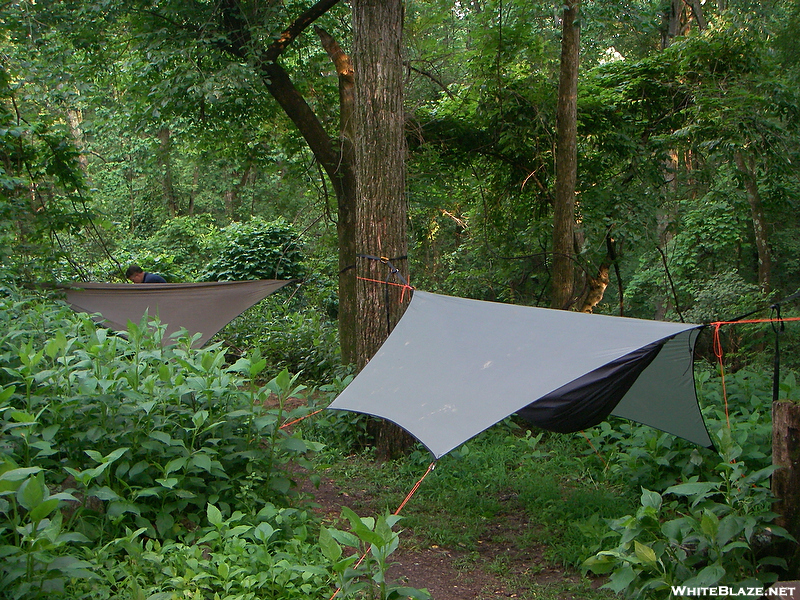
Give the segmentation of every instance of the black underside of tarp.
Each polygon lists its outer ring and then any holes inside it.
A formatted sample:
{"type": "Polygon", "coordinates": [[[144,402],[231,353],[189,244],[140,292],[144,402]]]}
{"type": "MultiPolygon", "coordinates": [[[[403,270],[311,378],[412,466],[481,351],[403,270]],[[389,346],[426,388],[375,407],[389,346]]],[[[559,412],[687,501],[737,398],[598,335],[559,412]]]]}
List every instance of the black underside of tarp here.
{"type": "Polygon", "coordinates": [[[517,415],[534,425],[543,429],[560,433],[570,433],[584,430],[600,423],[608,417],[638,378],[657,356],[666,341],[662,340],[636,350],[593,371],[546,395],[517,411],[517,415]]]}

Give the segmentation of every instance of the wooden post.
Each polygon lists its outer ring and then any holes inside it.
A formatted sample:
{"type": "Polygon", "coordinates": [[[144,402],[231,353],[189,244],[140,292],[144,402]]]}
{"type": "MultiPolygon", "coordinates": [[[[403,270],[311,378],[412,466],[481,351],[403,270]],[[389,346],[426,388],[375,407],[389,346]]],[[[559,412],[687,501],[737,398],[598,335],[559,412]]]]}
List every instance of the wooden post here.
{"type": "MultiPolygon", "coordinates": [[[[772,410],[773,426],[773,439],[772,444],[773,464],[779,467],[772,475],[772,490],[777,499],[774,510],[780,515],[775,523],[786,529],[796,539],[800,540],[800,404],[786,400],[774,401],[772,410]]],[[[786,556],[790,574],[797,575],[800,570],[800,546],[793,544],[793,548],[786,556]]]]}

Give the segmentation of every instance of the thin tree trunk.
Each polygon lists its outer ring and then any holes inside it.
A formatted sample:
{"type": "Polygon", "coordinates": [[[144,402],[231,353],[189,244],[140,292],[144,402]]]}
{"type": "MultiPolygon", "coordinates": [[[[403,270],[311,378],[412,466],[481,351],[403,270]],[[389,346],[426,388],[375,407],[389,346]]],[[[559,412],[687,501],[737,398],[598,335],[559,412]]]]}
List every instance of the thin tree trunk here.
{"type": "Polygon", "coordinates": [[[340,343],[344,351],[342,359],[349,363],[347,353],[355,349],[356,292],[355,279],[351,273],[355,260],[355,205],[356,199],[355,168],[350,156],[333,141],[311,108],[293,84],[288,74],[277,61],[289,45],[321,16],[337,4],[341,0],[320,0],[299,15],[263,53],[252,55],[249,50],[254,46],[247,19],[240,12],[237,0],[222,0],[229,38],[223,49],[239,59],[252,60],[257,67],[267,89],[299,131],[331,182],[337,199],[339,214],[337,224],[340,247],[339,252],[340,277],[339,296],[340,343]]]}
{"type": "Polygon", "coordinates": [[[162,187],[163,197],[167,206],[170,216],[174,218],[177,214],[177,204],[174,191],[172,175],[171,158],[171,133],[169,127],[165,127],[159,130],[157,136],[159,140],[158,163],[162,171],[162,187]]]}
{"type": "MultiPolygon", "coordinates": [[[[231,188],[225,191],[224,196],[224,202],[228,216],[233,221],[238,221],[242,219],[241,200],[241,192],[245,185],[251,180],[253,172],[253,165],[248,165],[240,176],[236,184],[231,188]]],[[[238,175],[234,171],[233,176],[238,175]]]]}
{"type": "MultiPolygon", "coordinates": [[[[673,42],[675,38],[688,32],[693,17],[697,23],[700,30],[705,29],[707,25],[699,0],[670,0],[669,4],[663,15],[662,38],[661,49],[665,49],[673,42]],[[691,13],[689,17],[685,17],[685,8],[688,1],[691,13]]],[[[669,242],[672,238],[671,226],[676,218],[676,209],[668,207],[658,213],[657,220],[658,250],[665,264],[669,242]]],[[[668,196],[676,196],[677,188],[677,175],[679,164],[679,158],[676,150],[670,150],[664,166],[664,180],[668,196]]],[[[668,295],[664,294],[655,298],[654,319],[663,320],[670,308],[671,302],[668,295]]],[[[665,279],[669,279],[669,274],[665,272],[665,279]]],[[[681,307],[675,306],[676,311],[681,307]]]]}
{"type": "Polygon", "coordinates": [[[82,171],[86,174],[88,167],[88,159],[85,152],[86,147],[85,140],[81,127],[82,119],[81,111],[74,109],[67,109],[66,115],[70,130],[76,146],[79,152],[78,162],[82,171]]]}
{"type": "Polygon", "coordinates": [[[673,230],[672,226],[677,217],[677,208],[674,200],[677,195],[677,188],[678,154],[674,151],[669,151],[668,156],[663,165],[664,189],[664,204],[657,209],[656,219],[657,249],[665,266],[663,294],[659,293],[654,299],[655,307],[654,320],[663,320],[672,305],[669,280],[669,275],[667,271],[669,250],[669,245],[673,237],[673,230]]]}
{"type": "MultiPolygon", "coordinates": [[[[355,144],[357,195],[356,211],[357,249],[356,273],[359,278],[356,284],[359,320],[358,347],[358,366],[363,367],[377,351],[401,316],[410,295],[401,289],[381,283],[390,273],[387,261],[373,260],[364,256],[384,257],[407,280],[407,217],[405,191],[405,165],[406,151],[404,129],[402,52],[403,8],[401,0],[354,0],[352,4],[353,16],[353,59],[355,70],[355,144]]],[[[384,459],[396,456],[411,445],[412,440],[403,430],[388,422],[381,422],[376,435],[377,454],[384,459]]]]}
{"type": "Polygon", "coordinates": [[[556,308],[566,308],[571,304],[574,284],[574,261],[575,194],[577,178],[577,90],[580,43],[580,29],[577,18],[581,0],[568,0],[564,6],[562,26],[561,63],[557,115],[556,187],[555,192],[553,226],[553,262],[551,307],[556,308]]]}
{"type": "Polygon", "coordinates": [[[199,164],[195,164],[193,174],[192,185],[187,212],[189,216],[193,216],[195,209],[195,203],[197,191],[199,183],[200,173],[200,169],[199,164]]]}
{"type": "Polygon", "coordinates": [[[736,152],[735,161],[738,169],[743,177],[748,200],[750,207],[756,246],[758,255],[758,283],[764,293],[769,294],[771,290],[771,275],[773,263],[769,246],[766,220],[755,174],[754,160],[752,158],[746,159],[741,152],[736,152]]]}
{"type": "MultiPolygon", "coordinates": [[[[354,139],[355,135],[354,114],[355,80],[351,58],[344,52],[334,38],[321,28],[315,27],[322,44],[335,66],[338,75],[340,108],[340,150],[343,164],[355,165],[354,139]]],[[[337,224],[339,271],[339,298],[356,298],[356,279],[355,262],[356,256],[354,203],[350,200],[355,198],[356,191],[347,187],[355,184],[355,177],[350,177],[347,182],[343,181],[343,194],[337,194],[338,210],[337,224]]],[[[357,308],[355,302],[340,302],[338,317],[341,359],[344,364],[356,364],[357,352],[357,308]]]]}

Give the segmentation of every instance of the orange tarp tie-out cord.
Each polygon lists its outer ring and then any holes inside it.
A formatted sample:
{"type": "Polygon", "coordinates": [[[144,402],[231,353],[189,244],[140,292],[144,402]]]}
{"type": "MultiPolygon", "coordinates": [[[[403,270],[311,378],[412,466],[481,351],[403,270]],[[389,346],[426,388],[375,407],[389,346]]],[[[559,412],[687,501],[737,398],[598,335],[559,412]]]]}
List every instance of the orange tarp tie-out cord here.
{"type": "Polygon", "coordinates": [[[730,431],[730,424],[728,403],[727,396],[725,374],[723,356],[723,350],[720,335],[720,328],[724,323],[720,322],[712,323],[714,327],[713,340],[713,350],[718,360],[721,379],[722,389],[727,427],[730,431]]]}
{"type": "Polygon", "coordinates": [[[730,423],[723,358],[724,352],[721,341],[720,332],[721,326],[726,325],[774,323],[777,322],[796,321],[800,321],[800,317],[782,318],[778,317],[777,319],[746,319],[731,321],[720,321],[709,324],[714,327],[713,340],[713,350],[718,360],[722,383],[722,388],[726,419],[728,429],[730,429],[730,423]]]}
{"type": "Polygon", "coordinates": [[[599,452],[592,442],[590,438],[586,435],[585,431],[581,431],[581,433],[595,453],[604,465],[604,470],[608,470],[608,464],[603,457],[599,452]]]}
{"type": "Polygon", "coordinates": [[[281,425],[279,429],[283,429],[297,423],[322,411],[325,408],[321,408],[314,411],[308,414],[293,420],[285,423],[281,425]]]}
{"type": "Polygon", "coordinates": [[[399,283],[368,278],[357,276],[356,279],[364,281],[372,282],[380,284],[389,285],[395,286],[403,288],[401,295],[401,302],[404,301],[404,297],[407,290],[413,291],[415,288],[409,284],[405,283],[399,283]]]}

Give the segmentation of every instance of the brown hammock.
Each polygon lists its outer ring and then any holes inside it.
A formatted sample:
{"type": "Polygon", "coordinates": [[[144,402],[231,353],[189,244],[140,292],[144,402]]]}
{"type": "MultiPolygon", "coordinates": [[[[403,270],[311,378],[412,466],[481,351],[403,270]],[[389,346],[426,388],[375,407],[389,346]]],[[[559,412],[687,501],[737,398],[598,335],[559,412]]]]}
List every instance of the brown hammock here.
{"type": "Polygon", "coordinates": [[[235,317],[288,283],[280,280],[193,283],[141,284],[79,283],[59,285],[65,290],[68,303],[75,311],[102,315],[101,322],[108,327],[120,331],[126,331],[129,321],[139,323],[145,314],[156,317],[166,326],[165,344],[171,334],[184,328],[191,334],[202,333],[201,337],[193,344],[199,348],[235,317]]]}

